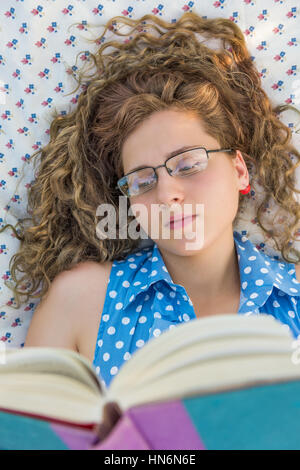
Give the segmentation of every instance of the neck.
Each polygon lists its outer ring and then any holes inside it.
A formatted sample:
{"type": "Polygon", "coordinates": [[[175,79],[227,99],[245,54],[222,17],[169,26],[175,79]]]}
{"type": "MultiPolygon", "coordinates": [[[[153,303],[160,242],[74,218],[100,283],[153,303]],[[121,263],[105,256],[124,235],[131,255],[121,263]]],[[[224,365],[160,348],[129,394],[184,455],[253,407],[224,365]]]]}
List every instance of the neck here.
{"type": "Polygon", "coordinates": [[[189,296],[197,299],[204,304],[227,298],[233,295],[239,295],[240,291],[240,277],[238,260],[232,230],[230,226],[230,230],[226,231],[215,239],[207,240],[200,252],[192,256],[181,256],[165,250],[161,253],[169,273],[174,283],[183,286],[186,290],[189,296]]]}

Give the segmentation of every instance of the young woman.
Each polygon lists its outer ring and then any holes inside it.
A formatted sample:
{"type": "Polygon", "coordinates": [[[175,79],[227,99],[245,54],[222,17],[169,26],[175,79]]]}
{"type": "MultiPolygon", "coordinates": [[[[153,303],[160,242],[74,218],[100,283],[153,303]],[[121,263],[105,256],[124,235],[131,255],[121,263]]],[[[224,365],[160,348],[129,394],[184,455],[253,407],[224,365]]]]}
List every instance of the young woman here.
{"type": "Polygon", "coordinates": [[[259,75],[246,48],[242,32],[235,23],[225,19],[204,19],[193,13],[186,13],[173,25],[149,14],[136,21],[115,17],[107,25],[103,34],[117,24],[116,19],[135,26],[130,40],[123,43],[105,43],[94,57],[96,69],[80,96],[76,110],[65,116],[57,116],[50,127],[50,142],[42,149],[38,172],[29,193],[29,205],[32,217],[30,226],[23,229],[21,250],[11,260],[11,272],[16,284],[15,295],[25,294],[17,288],[27,280],[27,296],[42,298],[33,315],[24,346],[51,346],[71,348],[88,357],[107,386],[134,351],[166,329],[202,316],[227,313],[250,314],[268,313],[290,327],[296,338],[300,333],[300,254],[293,246],[300,220],[299,203],[295,197],[295,172],[300,154],[291,143],[291,130],[281,122],[261,86],[259,75]],[[249,195],[250,187],[255,187],[255,179],[265,189],[265,199],[256,212],[259,225],[276,242],[284,261],[274,259],[259,251],[247,238],[234,230],[234,224],[249,195]],[[107,203],[116,211],[117,237],[100,238],[96,228],[99,221],[97,209],[107,203]],[[153,243],[145,247],[134,237],[119,237],[124,225],[120,207],[120,196],[125,199],[128,212],[126,227],[135,221],[153,243]],[[288,224],[267,229],[262,223],[270,199],[284,211],[289,220],[288,224]],[[208,38],[219,38],[223,44],[222,50],[211,49],[198,39],[197,32],[208,38]],[[203,234],[202,242],[190,249],[188,232],[203,234]],[[145,20],[153,20],[156,35],[146,30],[145,20]],[[15,275],[17,269],[26,273],[18,282],[15,275]],[[111,45],[116,49],[107,55],[102,52],[111,45]],[[187,204],[192,209],[189,217],[183,211],[187,204]],[[167,227],[170,237],[162,236],[167,227]],[[183,236],[175,237],[179,227],[183,236]]]}

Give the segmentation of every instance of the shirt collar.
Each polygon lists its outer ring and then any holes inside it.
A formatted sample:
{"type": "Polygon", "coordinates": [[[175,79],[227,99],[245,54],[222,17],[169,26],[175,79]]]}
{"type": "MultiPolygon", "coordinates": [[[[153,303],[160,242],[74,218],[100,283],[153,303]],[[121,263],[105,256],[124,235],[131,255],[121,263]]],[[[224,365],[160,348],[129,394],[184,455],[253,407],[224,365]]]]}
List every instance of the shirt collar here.
{"type": "MultiPolygon", "coordinates": [[[[300,283],[296,280],[294,265],[290,263],[282,262],[278,261],[259,251],[257,247],[244,235],[234,230],[234,239],[239,265],[241,285],[241,300],[239,309],[239,313],[245,313],[263,305],[271,294],[275,287],[290,296],[300,296],[300,283]]],[[[159,249],[156,242],[152,247],[143,248],[146,252],[146,256],[138,269],[133,271],[133,275],[130,286],[127,290],[123,304],[125,309],[139,294],[148,290],[152,284],[165,281],[171,290],[181,290],[186,294],[185,289],[172,281],[171,277],[166,267],[159,249]]],[[[138,259],[138,253],[142,254],[141,251],[127,256],[125,262],[135,264],[138,259]]]]}
{"type": "Polygon", "coordinates": [[[234,239],[239,263],[241,286],[241,299],[239,313],[246,313],[263,306],[272,293],[274,287],[283,293],[279,295],[300,296],[300,283],[296,280],[294,264],[281,261],[271,257],[261,251],[244,235],[234,231],[234,239]]]}
{"type": "MultiPolygon", "coordinates": [[[[130,285],[123,301],[123,307],[126,308],[139,294],[148,290],[152,284],[155,285],[156,283],[165,281],[170,288],[175,285],[166,267],[159,249],[155,242],[152,247],[144,248],[146,252],[146,257],[136,270],[134,270],[130,285]]],[[[142,252],[137,252],[127,257],[125,262],[133,263],[138,260],[138,254],[142,252]]],[[[176,290],[175,286],[173,290],[176,290]]]]}

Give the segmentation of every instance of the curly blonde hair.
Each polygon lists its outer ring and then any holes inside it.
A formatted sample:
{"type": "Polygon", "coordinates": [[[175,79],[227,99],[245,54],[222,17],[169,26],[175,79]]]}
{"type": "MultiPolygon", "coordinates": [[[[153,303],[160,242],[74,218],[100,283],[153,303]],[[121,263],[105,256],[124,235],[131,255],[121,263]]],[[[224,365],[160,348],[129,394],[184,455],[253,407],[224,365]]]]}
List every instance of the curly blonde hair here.
{"type": "MultiPolygon", "coordinates": [[[[257,222],[264,232],[273,238],[286,261],[291,262],[288,251],[293,250],[299,262],[300,253],[290,247],[299,226],[300,212],[299,204],[295,199],[295,170],[299,165],[300,154],[291,143],[291,130],[279,120],[278,115],[289,106],[278,106],[274,109],[262,87],[260,77],[248,52],[243,34],[237,25],[227,18],[206,19],[187,11],[174,23],[169,23],[153,15],[146,15],[136,21],[118,16],[109,20],[100,38],[95,41],[100,45],[108,29],[119,36],[125,36],[117,30],[120,25],[129,25],[133,29],[125,34],[131,38],[123,42],[111,41],[103,43],[95,54],[90,53],[94,70],[84,85],[75,110],[66,115],[56,115],[50,127],[50,142],[30,157],[40,156],[39,166],[28,194],[28,213],[31,217],[18,221],[22,230],[14,233],[21,242],[19,251],[10,259],[10,271],[15,284],[12,289],[19,309],[21,296],[41,298],[46,294],[54,278],[60,273],[85,260],[101,262],[122,258],[139,247],[140,239],[98,239],[95,228],[97,223],[96,210],[100,203],[108,203],[114,206],[117,214],[120,193],[115,189],[117,181],[123,174],[121,151],[124,141],[134,129],[154,112],[167,109],[173,109],[192,112],[200,118],[207,133],[217,139],[222,148],[233,148],[232,157],[240,150],[249,170],[253,168],[265,192],[264,199],[257,210],[257,222]],[[292,220],[284,229],[283,238],[278,243],[275,226],[270,232],[263,224],[262,218],[271,198],[292,220]],[[218,50],[210,48],[198,39],[198,35],[222,41],[223,48],[218,50]],[[19,280],[16,275],[17,270],[25,274],[19,280]],[[297,163],[293,164],[290,153],[297,157],[297,163]],[[107,47],[113,48],[109,53],[103,54],[107,47]]],[[[77,90],[87,76],[80,71],[77,90]]],[[[238,214],[247,198],[240,196],[238,214]]]]}

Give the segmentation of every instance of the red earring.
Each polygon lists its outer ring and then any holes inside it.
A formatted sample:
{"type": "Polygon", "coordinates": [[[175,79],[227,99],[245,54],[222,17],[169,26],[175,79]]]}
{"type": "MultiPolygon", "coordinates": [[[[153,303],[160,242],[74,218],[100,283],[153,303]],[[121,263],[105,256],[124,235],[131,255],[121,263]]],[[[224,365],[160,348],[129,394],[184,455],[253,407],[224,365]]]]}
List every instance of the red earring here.
{"type": "Polygon", "coordinates": [[[248,194],[251,188],[250,184],[248,184],[248,185],[245,189],[241,190],[240,191],[241,194],[248,194]]]}

